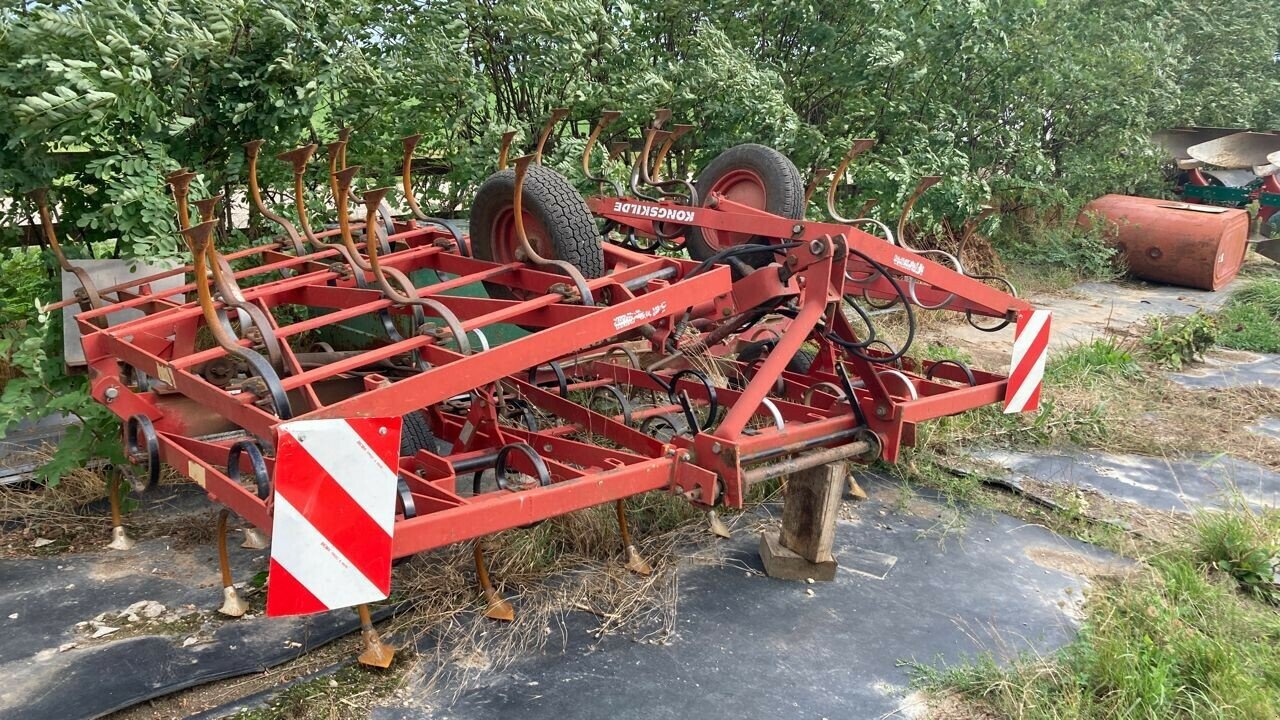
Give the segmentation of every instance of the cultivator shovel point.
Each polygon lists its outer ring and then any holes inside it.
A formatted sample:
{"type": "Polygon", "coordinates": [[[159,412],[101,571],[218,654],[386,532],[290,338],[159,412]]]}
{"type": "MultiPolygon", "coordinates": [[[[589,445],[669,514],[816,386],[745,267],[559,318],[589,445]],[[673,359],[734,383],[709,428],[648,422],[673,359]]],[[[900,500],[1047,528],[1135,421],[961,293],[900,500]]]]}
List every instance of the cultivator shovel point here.
{"type": "MultiPolygon", "coordinates": [[[[644,122],[638,151],[605,135],[622,125],[620,112],[604,112],[588,138],[581,169],[601,191],[585,200],[563,176],[538,162],[567,110],[555,109],[529,154],[509,161],[513,133],[504,134],[497,171],[481,185],[472,203],[469,238],[424,212],[413,196],[412,162],[419,135],[403,139],[400,186],[409,214],[384,227],[387,187],[357,193],[366,218],[351,218],[352,189],[362,170],[346,164],[346,133],[326,149],[335,227],[311,223],[304,178],[317,146],[307,145],[275,156],[293,169],[295,221],[263,205],[256,172],[262,141],[246,144],[250,201],[280,228],[281,239],[224,255],[217,247],[216,197],[188,206],[190,176],[170,175],[190,265],[88,293],[75,319],[82,333],[93,397],[127,422],[130,456],[172,466],[225,508],[217,528],[226,615],[244,614],[225,556],[227,511],[266,532],[285,507],[325,533],[366,522],[354,515],[337,522],[284,502],[275,484],[304,470],[282,446],[286,421],[364,422],[400,418],[399,456],[386,465],[395,484],[395,510],[385,525],[392,559],[470,541],[487,617],[510,622],[516,613],[491,580],[483,546],[486,537],[601,504],[614,503],[626,568],[641,575],[653,572],[632,538],[622,500],[654,490],[681,496],[705,511],[711,533],[730,535],[717,510],[742,506],[751,485],[842,459],[895,461],[920,422],[1004,401],[1009,380],[953,361],[923,361],[908,356],[919,307],[963,313],[977,328],[998,331],[1030,308],[1003,279],[968,275],[953,256],[904,244],[905,216],[934,178],[924,178],[904,206],[896,231],[876,220],[840,218],[833,189],[870,141],[858,141],[833,175],[826,202],[833,221],[805,221],[806,200],[816,191],[783,155],[757,144],[730,148],[691,182],[669,167],[678,141],[692,130],[661,109],[644,122]],[[902,305],[909,336],[895,347],[876,327],[870,308],[902,305]],[[608,147],[606,163],[629,161],[629,195],[591,169],[594,148],[608,147]],[[181,279],[177,289],[151,290],[158,278],[181,279]]],[[[392,660],[361,606],[364,663],[383,666],[392,660]]],[[[303,589],[319,597],[341,598],[346,591],[317,579],[303,589]]],[[[357,443],[328,448],[343,463],[362,457],[357,443]]],[[[326,475],[360,478],[359,471],[325,466],[326,475]]],[[[246,533],[246,546],[266,547],[266,537],[246,533]]],[[[350,480],[349,494],[368,490],[360,480],[350,480]]]]}
{"type": "Polygon", "coordinates": [[[360,618],[362,647],[357,661],[366,666],[381,668],[385,669],[393,663],[395,653],[393,648],[383,642],[379,634],[373,625],[370,611],[367,604],[360,604],[357,609],[360,618]]]}

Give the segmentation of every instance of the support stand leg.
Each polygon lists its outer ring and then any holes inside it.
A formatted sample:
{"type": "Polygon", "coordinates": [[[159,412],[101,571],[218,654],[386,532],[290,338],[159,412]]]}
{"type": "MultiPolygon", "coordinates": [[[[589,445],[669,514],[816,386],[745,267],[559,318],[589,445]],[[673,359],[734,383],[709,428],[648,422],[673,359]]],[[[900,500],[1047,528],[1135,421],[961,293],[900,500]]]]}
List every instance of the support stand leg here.
{"type": "Polygon", "coordinates": [[[615,504],[622,543],[627,557],[625,567],[632,572],[646,577],[652,573],[652,569],[648,562],[642,557],[633,543],[630,535],[623,501],[618,499],[615,504]]]}
{"type": "Polygon", "coordinates": [[[760,552],[766,572],[771,577],[792,580],[812,580],[829,581],[834,579],[837,566],[832,550],[842,491],[847,477],[846,463],[838,462],[805,470],[788,477],[783,488],[783,507],[781,532],[766,532],[761,535],[760,552]]]}
{"type": "Polygon", "coordinates": [[[477,576],[487,603],[485,616],[492,619],[510,622],[514,620],[514,611],[510,603],[501,597],[493,586],[489,575],[480,541],[477,540],[474,547],[474,558],[477,576]]]}
{"type": "Polygon", "coordinates": [[[217,523],[217,540],[221,577],[223,588],[223,603],[217,612],[232,617],[241,617],[247,612],[248,608],[247,604],[239,595],[233,583],[227,546],[227,527],[229,511],[224,509],[219,512],[217,523]]]}

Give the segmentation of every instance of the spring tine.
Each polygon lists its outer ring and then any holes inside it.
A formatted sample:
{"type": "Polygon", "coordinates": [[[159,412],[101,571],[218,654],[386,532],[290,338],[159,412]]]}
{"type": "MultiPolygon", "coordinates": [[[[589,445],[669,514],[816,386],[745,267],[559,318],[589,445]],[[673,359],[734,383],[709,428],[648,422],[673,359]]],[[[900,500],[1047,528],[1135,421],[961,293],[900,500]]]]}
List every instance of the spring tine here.
{"type": "Polygon", "coordinates": [[[906,244],[904,234],[907,222],[913,208],[925,191],[942,181],[941,176],[923,176],[918,182],[916,187],[904,206],[897,225],[897,237],[898,245],[909,250],[915,250],[906,244]]]}
{"type": "Polygon", "coordinates": [[[309,144],[278,154],[276,159],[289,163],[292,167],[294,178],[294,196],[295,210],[298,217],[298,223],[306,240],[314,246],[329,247],[340,247],[325,245],[315,236],[310,225],[305,196],[305,173],[308,164],[318,146],[314,144],[309,144]]]}
{"type": "Polygon", "coordinates": [[[513,621],[515,617],[513,608],[509,602],[502,598],[492,584],[488,571],[481,543],[478,539],[474,546],[473,556],[478,580],[486,601],[486,607],[485,616],[491,619],[509,622],[513,621]]]}
{"type": "Polygon", "coordinates": [[[594,301],[585,277],[575,265],[564,261],[545,258],[536,251],[529,241],[523,219],[523,188],[529,167],[536,159],[536,155],[526,155],[515,160],[515,181],[513,191],[513,223],[520,245],[517,251],[517,257],[523,256],[524,261],[535,265],[555,267],[573,280],[578,295],[583,305],[594,306],[594,301]]]}
{"type": "Polygon", "coordinates": [[[358,269],[368,271],[371,267],[363,257],[354,242],[350,219],[349,201],[351,184],[355,176],[360,170],[361,166],[350,166],[333,173],[331,181],[335,191],[335,200],[339,223],[339,228],[341,240],[351,257],[352,261],[358,269]]]}
{"type": "Polygon", "coordinates": [[[377,631],[373,626],[370,612],[367,604],[361,604],[357,607],[361,628],[362,649],[357,659],[360,664],[373,667],[388,668],[394,660],[395,650],[381,640],[377,631]]]}
{"type": "Polygon", "coordinates": [[[621,116],[621,111],[604,111],[588,138],[582,156],[582,167],[584,175],[589,179],[602,185],[605,179],[593,175],[590,170],[591,154],[604,130],[621,116]]]}
{"type": "Polygon", "coordinates": [[[540,135],[533,155],[536,163],[541,164],[543,156],[544,146],[555,127],[559,122],[568,116],[569,112],[568,108],[561,107],[559,108],[554,108],[549,119],[543,128],[540,135]]]}
{"type": "Polygon", "coordinates": [[[193,201],[192,204],[196,206],[201,222],[206,222],[215,219],[217,206],[224,196],[221,192],[217,195],[199,200],[193,201]]]}
{"type": "MultiPolygon", "coordinates": [[[[65,256],[56,233],[48,200],[48,188],[38,188],[28,193],[28,197],[36,204],[44,236],[61,269],[74,275],[80,283],[83,294],[77,290],[77,299],[82,307],[98,308],[105,305],[91,277],[85,269],[72,265],[65,256]]],[[[101,327],[106,327],[106,318],[97,318],[93,323],[101,327]]]]}
{"type": "Polygon", "coordinates": [[[28,197],[37,205],[45,237],[61,268],[66,271],[71,272],[72,268],[65,255],[57,238],[48,204],[48,190],[44,188],[39,188],[29,192],[28,197]]]}
{"type": "Polygon", "coordinates": [[[821,183],[832,171],[828,168],[815,168],[812,173],[811,179],[806,189],[805,194],[804,207],[807,209],[814,194],[817,188],[821,183]]]}
{"type": "Polygon", "coordinates": [[[345,155],[346,140],[339,140],[326,145],[326,152],[328,159],[330,178],[331,197],[336,201],[338,196],[338,188],[336,178],[337,173],[345,168],[345,163],[341,161],[345,155]]]}
{"type": "Polygon", "coordinates": [[[677,141],[689,132],[694,129],[694,125],[684,124],[676,124],[671,130],[658,152],[653,162],[650,174],[651,178],[656,182],[660,179],[661,170],[669,152],[677,141]]]}
{"type": "Polygon", "coordinates": [[[179,221],[179,230],[190,226],[190,218],[188,202],[189,190],[192,181],[196,178],[196,174],[188,171],[183,167],[165,176],[166,183],[170,185],[175,199],[179,221]]]}
{"type": "Polygon", "coordinates": [[[650,162],[650,156],[657,158],[653,153],[653,147],[661,148],[665,146],[671,135],[671,131],[653,129],[649,134],[652,139],[649,145],[648,152],[645,153],[645,161],[642,167],[642,173],[641,178],[644,183],[651,185],[657,182],[655,173],[657,169],[656,162],[650,162]]]}
{"type": "Polygon", "coordinates": [[[624,504],[623,500],[617,500],[615,505],[620,534],[626,558],[625,567],[632,572],[646,577],[652,573],[652,567],[640,554],[633,542],[630,534],[626,517],[624,504]]]}
{"type": "Polygon", "coordinates": [[[412,185],[412,161],[415,148],[422,138],[422,134],[415,134],[403,138],[402,187],[405,199],[414,217],[419,220],[424,220],[428,218],[420,208],[412,185]]]}
{"type": "Polygon", "coordinates": [[[234,585],[232,577],[227,546],[227,530],[229,511],[225,508],[219,512],[217,523],[217,541],[224,602],[217,612],[230,617],[240,617],[246,614],[248,610],[248,605],[239,595],[234,585]]]}
{"type": "Polygon", "coordinates": [[[244,144],[248,165],[247,172],[251,199],[255,207],[262,215],[282,228],[288,236],[290,242],[296,256],[305,254],[305,250],[296,227],[287,219],[268,208],[263,201],[257,174],[257,164],[260,150],[265,141],[258,139],[244,144]]]}
{"type": "Polygon", "coordinates": [[[352,130],[350,127],[344,127],[339,129],[338,134],[338,138],[341,145],[339,152],[338,161],[341,169],[347,169],[347,151],[352,130]]]}
{"type": "Polygon", "coordinates": [[[655,110],[653,116],[653,121],[651,125],[652,129],[661,129],[672,118],[672,111],[668,108],[660,108],[655,110]]]}
{"type": "Polygon", "coordinates": [[[988,204],[983,206],[979,213],[966,220],[962,226],[961,237],[961,247],[964,248],[976,232],[979,225],[996,212],[997,208],[993,205],[988,204]]]}
{"type": "Polygon", "coordinates": [[[120,506],[121,471],[117,468],[110,468],[108,478],[107,489],[112,522],[112,540],[106,547],[113,550],[126,551],[132,549],[136,543],[129,537],[125,528],[122,523],[122,518],[120,506]]]}
{"type": "Polygon", "coordinates": [[[501,138],[501,142],[498,160],[498,171],[506,170],[508,167],[509,152],[512,141],[516,134],[515,130],[504,132],[501,138]]]}
{"type": "Polygon", "coordinates": [[[365,224],[366,252],[371,264],[377,273],[377,265],[376,261],[379,244],[376,231],[376,220],[378,207],[391,189],[389,186],[365,191],[362,196],[366,209],[365,224]]]}
{"type": "Polygon", "coordinates": [[[838,186],[843,181],[848,168],[854,159],[875,144],[875,139],[856,139],[833,174],[827,195],[827,213],[835,221],[847,224],[852,222],[852,219],[842,217],[836,208],[836,194],[838,186]]]}

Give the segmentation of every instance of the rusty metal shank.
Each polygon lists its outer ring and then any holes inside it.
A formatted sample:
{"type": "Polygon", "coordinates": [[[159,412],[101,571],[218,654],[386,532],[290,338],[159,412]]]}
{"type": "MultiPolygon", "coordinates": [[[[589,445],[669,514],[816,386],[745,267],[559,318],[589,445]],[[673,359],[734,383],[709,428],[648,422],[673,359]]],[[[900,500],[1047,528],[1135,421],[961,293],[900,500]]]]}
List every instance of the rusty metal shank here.
{"type": "Polygon", "coordinates": [[[401,178],[403,194],[413,216],[419,220],[427,220],[426,214],[421,210],[412,185],[412,161],[415,148],[422,138],[420,133],[402,138],[403,149],[402,168],[401,178]]]}
{"type": "Polygon", "coordinates": [[[844,181],[846,172],[853,160],[875,144],[875,139],[856,139],[832,175],[827,194],[827,211],[829,216],[838,223],[851,224],[855,221],[842,216],[839,212],[836,205],[836,195],[839,185],[844,181]]]}
{"type": "MultiPolygon", "coordinates": [[[[34,201],[37,207],[44,236],[61,269],[74,275],[81,285],[83,297],[76,297],[83,309],[104,307],[105,303],[91,277],[85,269],[72,265],[66,257],[57,238],[48,201],[48,193],[46,188],[39,188],[28,193],[28,197],[34,201]]],[[[95,319],[95,324],[101,327],[106,327],[106,317],[95,319]]]]}
{"type": "Polygon", "coordinates": [[[259,139],[244,144],[248,166],[247,171],[250,197],[255,207],[264,217],[280,226],[285,232],[296,255],[305,254],[305,250],[296,227],[287,219],[276,213],[266,206],[263,200],[257,176],[257,164],[261,147],[266,141],[259,139]]]}
{"type": "Polygon", "coordinates": [[[533,156],[536,163],[541,164],[543,156],[544,147],[556,125],[569,115],[569,108],[560,107],[553,109],[550,117],[541,132],[533,156]]]}
{"type": "Polygon", "coordinates": [[[586,306],[594,306],[594,301],[585,277],[577,267],[570,263],[564,261],[545,258],[536,252],[529,241],[524,223],[523,212],[523,189],[529,166],[536,156],[528,155],[515,159],[515,175],[513,205],[513,218],[516,235],[519,242],[519,252],[523,253],[525,260],[535,265],[555,267],[573,280],[581,303],[586,306]]]}
{"type": "Polygon", "coordinates": [[[377,210],[390,188],[381,188],[364,192],[363,197],[366,209],[365,240],[369,268],[383,294],[395,303],[403,305],[415,305],[432,311],[443,320],[464,355],[471,353],[470,342],[461,322],[453,312],[437,301],[419,296],[415,287],[407,275],[395,268],[383,266],[380,261],[379,244],[373,224],[367,221],[377,210]]]}
{"type": "Polygon", "coordinates": [[[588,137],[583,153],[581,163],[584,176],[602,186],[607,180],[602,176],[596,176],[592,174],[590,166],[591,162],[591,155],[603,132],[607,128],[620,117],[622,113],[618,111],[604,111],[599,120],[588,137]]]}

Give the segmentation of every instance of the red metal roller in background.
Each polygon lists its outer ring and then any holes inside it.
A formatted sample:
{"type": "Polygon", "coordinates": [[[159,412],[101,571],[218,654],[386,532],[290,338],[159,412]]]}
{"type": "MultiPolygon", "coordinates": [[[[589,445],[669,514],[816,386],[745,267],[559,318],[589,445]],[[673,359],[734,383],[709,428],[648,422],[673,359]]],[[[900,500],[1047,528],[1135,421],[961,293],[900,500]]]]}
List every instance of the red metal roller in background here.
{"type": "Polygon", "coordinates": [[[1244,210],[1148,198],[1109,194],[1087,204],[1076,222],[1082,227],[1091,228],[1095,220],[1106,223],[1109,242],[1120,251],[1133,275],[1150,281],[1216,291],[1228,284],[1236,277],[1243,262],[1249,230],[1249,213],[1244,210]]]}

